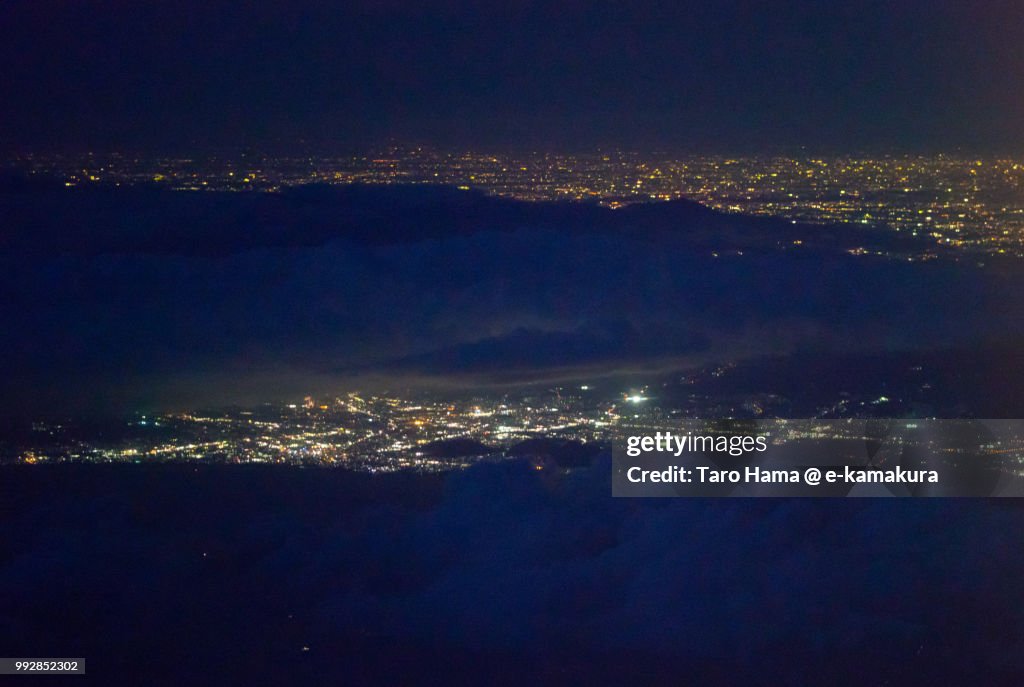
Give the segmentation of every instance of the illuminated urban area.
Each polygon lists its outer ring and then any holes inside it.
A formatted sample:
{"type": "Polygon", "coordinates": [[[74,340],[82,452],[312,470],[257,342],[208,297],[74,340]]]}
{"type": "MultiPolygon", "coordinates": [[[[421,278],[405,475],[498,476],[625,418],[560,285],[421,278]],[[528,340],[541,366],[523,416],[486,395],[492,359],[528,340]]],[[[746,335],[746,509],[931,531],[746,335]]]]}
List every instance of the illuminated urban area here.
{"type": "MultiPolygon", "coordinates": [[[[482,461],[526,459],[538,470],[563,471],[586,465],[598,454],[609,451],[612,442],[631,434],[651,433],[694,419],[712,426],[720,419],[807,418],[784,421],[785,433],[776,440],[829,439],[863,442],[860,418],[921,418],[950,416],[953,408],[944,406],[927,371],[915,366],[885,385],[887,392],[838,392],[834,400],[801,403],[774,393],[725,393],[715,389],[716,382],[736,372],[734,365],[716,365],[647,385],[627,386],[607,381],[497,393],[454,396],[423,392],[365,394],[356,392],[248,407],[135,415],[118,424],[91,427],[79,421],[36,422],[22,438],[0,443],[0,462],[34,464],[73,462],[124,463],[189,462],[219,464],[263,463],[342,468],[363,472],[439,472],[464,468],[482,461]]],[[[1024,435],[991,449],[992,456],[1015,472],[1024,473],[1024,435]]]]}
{"type": "Polygon", "coordinates": [[[621,152],[596,153],[592,155],[444,153],[416,147],[394,147],[374,153],[344,157],[271,158],[266,156],[196,159],[147,159],[118,155],[69,157],[25,156],[9,162],[11,169],[31,176],[58,179],[67,186],[154,184],[180,190],[252,190],[273,192],[289,186],[313,183],[342,184],[444,184],[529,201],[592,201],[614,208],[633,203],[689,198],[726,212],[776,216],[811,223],[849,223],[885,227],[946,245],[993,253],[1024,254],[1024,162],[1006,158],[967,158],[954,156],[850,157],[747,157],[645,155],[621,152]]]}

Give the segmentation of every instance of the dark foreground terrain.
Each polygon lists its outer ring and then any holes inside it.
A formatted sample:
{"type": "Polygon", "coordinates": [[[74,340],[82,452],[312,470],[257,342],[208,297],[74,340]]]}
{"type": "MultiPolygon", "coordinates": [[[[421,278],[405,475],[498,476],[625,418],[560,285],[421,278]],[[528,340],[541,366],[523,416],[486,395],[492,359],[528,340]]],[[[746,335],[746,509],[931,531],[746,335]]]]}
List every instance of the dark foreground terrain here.
{"type": "Polygon", "coordinates": [[[557,475],[514,461],[448,474],[371,476],[332,470],[240,466],[7,466],[0,469],[0,655],[86,657],[90,684],[370,684],[603,683],[890,684],[1020,684],[1024,676],[1023,508],[1008,500],[623,500],[609,497],[607,458],[591,467],[557,475]]]}

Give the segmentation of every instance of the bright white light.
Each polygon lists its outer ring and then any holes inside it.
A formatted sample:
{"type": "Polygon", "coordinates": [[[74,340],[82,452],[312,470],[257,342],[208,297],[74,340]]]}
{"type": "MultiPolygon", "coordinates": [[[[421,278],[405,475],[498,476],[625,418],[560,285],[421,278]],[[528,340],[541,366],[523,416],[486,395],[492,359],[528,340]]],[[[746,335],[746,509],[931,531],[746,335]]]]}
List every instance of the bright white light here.
{"type": "Polygon", "coordinates": [[[647,398],[641,395],[634,395],[627,397],[627,400],[632,403],[639,403],[647,400],[647,398]]]}

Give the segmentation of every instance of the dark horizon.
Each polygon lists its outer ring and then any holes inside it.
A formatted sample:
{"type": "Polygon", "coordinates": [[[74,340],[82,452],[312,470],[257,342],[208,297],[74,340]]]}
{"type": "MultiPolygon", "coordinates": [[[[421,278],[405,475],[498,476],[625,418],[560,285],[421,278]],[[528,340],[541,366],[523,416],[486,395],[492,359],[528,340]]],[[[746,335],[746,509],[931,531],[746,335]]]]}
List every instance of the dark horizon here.
{"type": "Polygon", "coordinates": [[[199,2],[151,5],[123,2],[8,2],[0,12],[0,54],[7,73],[0,87],[4,107],[0,149],[6,153],[133,150],[192,155],[243,148],[278,154],[311,150],[326,153],[398,140],[444,148],[577,151],[605,148],[739,154],[807,150],[813,154],[854,151],[1020,153],[1024,103],[1016,78],[1024,65],[1024,9],[1010,2],[968,3],[953,0],[891,4],[865,0],[831,5],[802,0],[767,6],[744,2],[668,7],[565,2],[550,5],[447,2],[427,8],[400,3],[280,4],[261,0],[244,6],[199,2]]]}
{"type": "Polygon", "coordinates": [[[298,140],[256,145],[223,145],[219,147],[166,146],[162,147],[67,145],[58,148],[42,145],[13,148],[0,152],[0,164],[16,170],[16,164],[33,158],[74,160],[92,157],[99,161],[121,158],[150,162],[178,159],[201,163],[210,161],[233,163],[264,160],[270,162],[305,158],[312,162],[345,158],[362,158],[394,152],[421,151],[439,156],[492,155],[511,158],[538,156],[561,156],[581,159],[606,155],[634,156],[650,160],[680,160],[707,158],[736,159],[862,159],[867,160],[944,158],[954,160],[1013,160],[1024,158],[1024,146],[982,149],[960,146],[907,149],[894,145],[867,146],[846,148],[819,146],[765,144],[761,147],[663,146],[653,145],[632,147],[583,143],[577,146],[550,144],[539,146],[521,145],[517,143],[494,143],[478,145],[446,144],[420,140],[389,137],[369,142],[333,143],[315,144],[298,140]]]}

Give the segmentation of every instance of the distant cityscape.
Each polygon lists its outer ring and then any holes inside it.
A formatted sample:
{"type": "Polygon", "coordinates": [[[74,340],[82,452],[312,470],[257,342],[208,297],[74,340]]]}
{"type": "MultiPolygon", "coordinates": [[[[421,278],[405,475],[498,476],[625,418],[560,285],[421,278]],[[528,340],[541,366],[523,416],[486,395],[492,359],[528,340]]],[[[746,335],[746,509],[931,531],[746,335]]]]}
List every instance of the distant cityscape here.
{"type": "Polygon", "coordinates": [[[233,158],[144,158],[121,155],[45,156],[27,155],[7,162],[10,170],[36,178],[56,179],[67,186],[155,184],[178,190],[259,191],[272,192],[300,184],[442,184],[530,201],[590,201],[614,208],[633,203],[689,198],[726,212],[776,216],[808,223],[849,223],[886,227],[944,245],[992,253],[1024,255],[1024,161],[1006,158],[971,158],[951,156],[837,157],[767,157],[681,156],[612,152],[585,155],[450,153],[415,147],[394,147],[367,154],[342,157],[273,157],[244,155],[233,158]]]}
{"type": "MultiPolygon", "coordinates": [[[[36,422],[17,438],[0,439],[0,462],[34,464],[70,462],[143,463],[283,464],[343,468],[364,472],[435,472],[464,468],[479,462],[517,458],[530,460],[537,470],[570,468],[589,463],[598,453],[609,450],[612,441],[632,433],[653,433],[677,422],[698,419],[714,423],[716,418],[757,419],[794,417],[790,439],[808,437],[863,441],[862,435],[846,435],[836,419],[942,417],[954,413],[934,396],[935,387],[928,372],[916,366],[906,370],[906,379],[880,384],[881,392],[837,392],[833,401],[801,403],[770,392],[730,393],[714,389],[715,383],[736,371],[733,365],[716,365],[647,385],[627,386],[607,380],[591,384],[565,385],[506,392],[447,395],[423,392],[361,394],[354,392],[246,407],[142,414],[96,426],[76,420],[36,422]],[[826,420],[819,429],[814,420],[826,420]]],[[[1010,464],[1024,469],[1024,438],[997,451],[1010,464]]]]}

